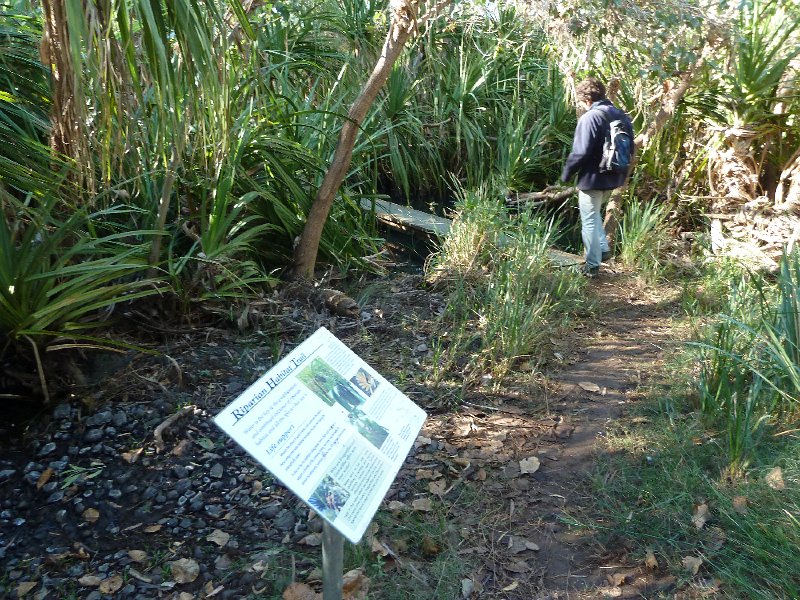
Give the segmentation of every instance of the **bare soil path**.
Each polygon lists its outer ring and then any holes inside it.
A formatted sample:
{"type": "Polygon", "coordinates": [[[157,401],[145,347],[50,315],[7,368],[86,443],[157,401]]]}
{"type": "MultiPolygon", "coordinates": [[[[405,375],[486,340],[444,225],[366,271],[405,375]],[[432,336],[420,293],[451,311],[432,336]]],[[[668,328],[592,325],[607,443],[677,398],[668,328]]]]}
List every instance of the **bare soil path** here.
{"type": "Polygon", "coordinates": [[[535,410],[545,409],[541,422],[551,424],[551,430],[539,436],[537,452],[541,464],[527,493],[517,495],[508,520],[507,538],[515,534],[538,545],[538,552],[514,554],[514,541],[507,544],[512,556],[506,555],[505,561],[527,554],[531,557],[524,561],[537,576],[526,578],[526,586],[509,584],[495,597],[550,599],[574,599],[614,597],[633,598],[652,598],[669,589],[674,581],[668,576],[659,576],[628,556],[625,548],[602,547],[594,533],[605,527],[594,507],[593,493],[608,475],[598,471],[597,458],[605,452],[604,441],[608,426],[626,420],[635,427],[636,418],[628,416],[641,398],[640,385],[653,377],[662,377],[663,357],[672,348],[670,322],[677,312],[676,304],[651,293],[628,274],[620,272],[607,272],[591,282],[589,291],[599,303],[596,320],[577,329],[554,346],[554,353],[562,360],[547,373],[549,395],[543,408],[540,399],[535,399],[535,410]]]}

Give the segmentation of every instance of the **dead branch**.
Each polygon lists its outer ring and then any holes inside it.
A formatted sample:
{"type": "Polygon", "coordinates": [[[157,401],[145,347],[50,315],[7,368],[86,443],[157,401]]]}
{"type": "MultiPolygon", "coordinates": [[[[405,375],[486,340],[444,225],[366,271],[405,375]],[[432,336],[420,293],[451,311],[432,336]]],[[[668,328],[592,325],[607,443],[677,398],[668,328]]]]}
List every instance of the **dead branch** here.
{"type": "Polygon", "coordinates": [[[559,186],[548,186],[545,190],[538,192],[531,192],[514,194],[512,197],[507,198],[506,202],[510,205],[533,207],[537,207],[548,203],[566,199],[576,193],[577,188],[573,187],[563,188],[559,186]]]}
{"type": "Polygon", "coordinates": [[[162,452],[166,447],[163,440],[163,436],[166,431],[180,419],[186,416],[195,414],[198,410],[197,406],[193,405],[184,407],[163,421],[154,431],[154,439],[156,446],[157,452],[162,452]]]}

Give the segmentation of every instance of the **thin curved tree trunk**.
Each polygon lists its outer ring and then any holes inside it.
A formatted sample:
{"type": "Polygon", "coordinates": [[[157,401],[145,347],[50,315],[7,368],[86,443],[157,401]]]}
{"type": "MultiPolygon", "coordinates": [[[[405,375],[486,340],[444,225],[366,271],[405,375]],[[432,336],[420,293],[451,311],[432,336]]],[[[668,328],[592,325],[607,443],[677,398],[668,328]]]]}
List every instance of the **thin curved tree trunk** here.
{"type": "MultiPolygon", "coordinates": [[[[387,79],[408,38],[413,34],[417,26],[417,3],[410,0],[394,0],[391,5],[391,23],[381,54],[369,78],[348,113],[347,121],[343,124],[331,164],[322,181],[308,215],[304,229],[295,247],[292,275],[297,279],[313,279],[319,245],[324,225],[328,217],[336,195],[347,173],[351,162],[353,149],[358,131],[368,111],[387,79]]],[[[429,14],[433,14],[450,2],[446,0],[439,3],[429,14]]]]}

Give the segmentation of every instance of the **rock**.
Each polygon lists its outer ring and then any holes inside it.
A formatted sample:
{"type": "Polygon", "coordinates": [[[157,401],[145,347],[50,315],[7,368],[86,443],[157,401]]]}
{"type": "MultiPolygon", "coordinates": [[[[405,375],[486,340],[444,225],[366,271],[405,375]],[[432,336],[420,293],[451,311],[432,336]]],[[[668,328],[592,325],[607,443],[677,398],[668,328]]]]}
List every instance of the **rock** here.
{"type": "Polygon", "coordinates": [[[223,510],[219,505],[205,505],[205,512],[212,518],[217,519],[222,516],[223,510]]]}
{"type": "Polygon", "coordinates": [[[224,471],[222,464],[217,463],[211,468],[210,475],[211,477],[217,479],[221,479],[223,475],[224,471]]]}
{"type": "Polygon", "coordinates": [[[37,456],[46,456],[52,453],[56,450],[56,444],[53,442],[49,442],[42,447],[37,454],[37,456]]]}
{"type": "Polygon", "coordinates": [[[295,521],[295,517],[293,513],[286,509],[282,509],[276,516],[273,521],[273,526],[280,531],[285,533],[291,531],[294,527],[295,521]]]}
{"type": "Polygon", "coordinates": [[[8,469],[0,471],[0,482],[4,482],[9,479],[15,475],[17,471],[14,469],[8,469]]]}
{"type": "Polygon", "coordinates": [[[46,501],[47,504],[51,504],[62,500],[64,496],[64,491],[59,490],[53,493],[49,496],[48,497],[46,501]]]}
{"type": "Polygon", "coordinates": [[[87,419],[86,422],[88,426],[92,426],[103,425],[110,423],[112,421],[113,415],[111,411],[106,410],[97,413],[93,416],[87,419]]]}
{"type": "Polygon", "coordinates": [[[63,457],[60,461],[53,461],[48,464],[48,468],[52,469],[56,472],[60,472],[64,470],[67,466],[69,462],[67,457],[63,457]]]}
{"type": "Polygon", "coordinates": [[[121,427],[127,423],[127,416],[125,412],[121,411],[117,411],[113,413],[112,422],[115,427],[121,427]]]}
{"type": "Polygon", "coordinates": [[[52,414],[53,418],[57,420],[61,420],[70,418],[71,414],[71,408],[69,404],[65,403],[61,403],[55,407],[52,414]]]}
{"type": "Polygon", "coordinates": [[[275,517],[279,513],[281,509],[279,504],[274,504],[266,506],[259,511],[262,516],[266,519],[271,519],[275,517]]]}
{"type": "Polygon", "coordinates": [[[84,436],[84,440],[91,443],[99,441],[104,436],[104,430],[101,428],[97,428],[93,429],[89,429],[84,436]]]}

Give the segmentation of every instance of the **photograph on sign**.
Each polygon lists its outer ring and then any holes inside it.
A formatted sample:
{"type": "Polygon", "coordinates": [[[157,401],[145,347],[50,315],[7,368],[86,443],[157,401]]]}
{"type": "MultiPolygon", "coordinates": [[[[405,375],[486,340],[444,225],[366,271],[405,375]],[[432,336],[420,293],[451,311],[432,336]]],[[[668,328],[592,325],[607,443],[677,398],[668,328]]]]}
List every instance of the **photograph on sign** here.
{"type": "Polygon", "coordinates": [[[357,542],[363,534],[400,468],[426,417],[422,410],[326,329],[320,328],[219,413],[214,419],[216,424],[292,491],[353,543],[357,542]]]}

